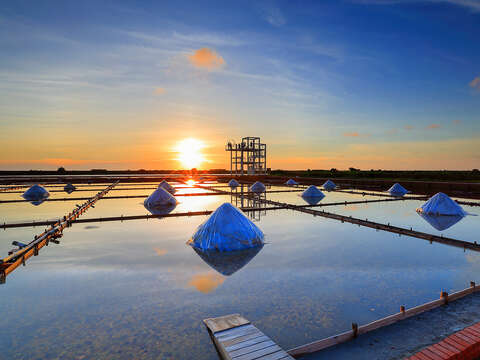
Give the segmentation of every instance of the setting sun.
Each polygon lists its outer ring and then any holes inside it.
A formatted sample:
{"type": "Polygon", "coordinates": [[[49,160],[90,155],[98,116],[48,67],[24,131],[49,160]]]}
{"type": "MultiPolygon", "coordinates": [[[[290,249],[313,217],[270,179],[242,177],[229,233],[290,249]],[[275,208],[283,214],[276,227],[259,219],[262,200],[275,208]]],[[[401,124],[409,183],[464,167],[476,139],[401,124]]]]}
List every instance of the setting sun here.
{"type": "Polygon", "coordinates": [[[184,169],[198,168],[205,160],[205,158],[201,151],[206,146],[202,141],[192,138],[188,138],[181,141],[176,145],[175,150],[178,154],[177,160],[179,161],[184,169]]]}

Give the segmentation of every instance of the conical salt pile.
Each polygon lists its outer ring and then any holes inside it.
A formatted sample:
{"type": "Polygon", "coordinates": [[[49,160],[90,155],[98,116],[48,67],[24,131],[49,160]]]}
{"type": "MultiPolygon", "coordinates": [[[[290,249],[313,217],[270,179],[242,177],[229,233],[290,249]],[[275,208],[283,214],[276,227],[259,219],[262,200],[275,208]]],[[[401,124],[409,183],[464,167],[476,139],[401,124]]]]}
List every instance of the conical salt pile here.
{"type": "Polygon", "coordinates": [[[149,197],[144,200],[144,205],[149,209],[154,208],[165,207],[169,207],[177,204],[177,200],[167,191],[163,188],[160,187],[153,192],[149,197]]]}
{"type": "Polygon", "coordinates": [[[285,183],[285,184],[289,186],[298,185],[298,182],[294,181],[296,180],[290,179],[285,183]]]}
{"type": "Polygon", "coordinates": [[[303,192],[301,196],[304,198],[323,198],[325,195],[316,187],[317,186],[311,185],[303,192]]]}
{"type": "Polygon", "coordinates": [[[163,180],[159,185],[158,188],[162,188],[169,192],[169,193],[174,194],[176,190],[175,189],[175,188],[170,185],[167,181],[163,180]]]}
{"type": "Polygon", "coordinates": [[[204,223],[199,226],[189,242],[191,246],[204,250],[232,251],[250,248],[263,245],[264,233],[238,209],[230,203],[225,203],[215,210],[204,223]]]}
{"type": "Polygon", "coordinates": [[[318,197],[302,197],[303,200],[310,205],[316,205],[324,198],[322,197],[316,196],[318,197]]]}
{"type": "Polygon", "coordinates": [[[398,183],[396,183],[387,191],[393,196],[397,196],[401,197],[408,193],[408,189],[407,191],[403,186],[398,183]]]}
{"type": "Polygon", "coordinates": [[[436,194],[432,197],[424,204],[419,208],[418,207],[416,211],[424,214],[437,215],[457,215],[464,216],[468,214],[453,200],[449,196],[441,192],[436,194]]]}
{"type": "Polygon", "coordinates": [[[43,200],[49,197],[49,193],[46,189],[42,187],[37,184],[35,184],[26,191],[25,191],[23,195],[22,195],[26,200],[35,201],[43,200]]]}
{"type": "Polygon", "coordinates": [[[228,186],[232,188],[235,188],[239,186],[240,185],[237,180],[233,179],[232,179],[228,182],[228,186]]]}
{"type": "Polygon", "coordinates": [[[76,190],[76,187],[72,184],[70,183],[66,185],[65,184],[64,191],[70,194],[71,193],[76,190]]]}
{"type": "Polygon", "coordinates": [[[261,193],[265,191],[266,189],[265,185],[262,183],[258,181],[257,180],[250,188],[249,187],[250,191],[257,193],[261,193]]]}
{"type": "Polygon", "coordinates": [[[332,181],[328,179],[323,185],[322,185],[325,190],[330,191],[334,190],[336,188],[336,184],[332,181]]]}

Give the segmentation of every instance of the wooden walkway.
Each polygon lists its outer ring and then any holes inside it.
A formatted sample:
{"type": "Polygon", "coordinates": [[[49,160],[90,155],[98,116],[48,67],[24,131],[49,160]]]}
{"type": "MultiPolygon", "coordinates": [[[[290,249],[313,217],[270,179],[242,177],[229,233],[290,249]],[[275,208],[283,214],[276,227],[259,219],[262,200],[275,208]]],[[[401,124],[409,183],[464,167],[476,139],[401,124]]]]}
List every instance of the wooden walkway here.
{"type": "Polygon", "coordinates": [[[0,192],[14,192],[11,190],[17,190],[23,188],[23,186],[9,186],[5,187],[0,187],[0,192]]]}
{"type": "Polygon", "coordinates": [[[460,360],[475,360],[480,358],[480,322],[475,324],[453,334],[444,339],[438,343],[430,346],[407,358],[407,360],[460,360]]]}
{"type": "Polygon", "coordinates": [[[114,187],[119,182],[117,181],[98,193],[83,204],[78,206],[71,212],[60,220],[51,225],[51,229],[46,229],[42,234],[34,236],[34,240],[27,244],[23,244],[18,242],[13,242],[12,245],[18,246],[18,249],[11,251],[8,256],[0,260],[0,284],[5,283],[7,275],[14,271],[21,264],[25,265],[26,260],[32,256],[37,256],[41,248],[48,245],[51,242],[58,243],[57,239],[61,237],[65,228],[71,226],[72,222],[76,220],[79,216],[85,212],[114,187]]]}
{"type": "Polygon", "coordinates": [[[294,359],[287,352],[282,349],[272,340],[253,325],[249,321],[238,314],[224,316],[215,318],[204,319],[203,321],[214,343],[220,358],[224,360],[276,360],[285,359],[283,360],[294,359]]]}

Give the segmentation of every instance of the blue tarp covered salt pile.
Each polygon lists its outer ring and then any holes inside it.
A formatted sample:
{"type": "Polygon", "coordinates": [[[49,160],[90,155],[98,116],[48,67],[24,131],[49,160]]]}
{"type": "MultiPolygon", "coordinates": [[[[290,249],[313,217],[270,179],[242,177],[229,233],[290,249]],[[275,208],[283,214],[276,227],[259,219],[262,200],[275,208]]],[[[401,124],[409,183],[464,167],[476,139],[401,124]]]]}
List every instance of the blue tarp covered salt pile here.
{"type": "Polygon", "coordinates": [[[398,183],[396,183],[387,191],[393,196],[402,197],[409,192],[409,191],[404,188],[403,186],[398,183]]]}
{"type": "Polygon", "coordinates": [[[298,182],[294,181],[296,180],[290,179],[285,183],[285,184],[289,186],[299,185],[298,184],[298,182]]]}
{"type": "Polygon", "coordinates": [[[221,274],[227,276],[229,276],[241,269],[254,258],[263,247],[263,244],[255,247],[241,250],[234,251],[220,252],[216,250],[203,250],[193,247],[196,253],[211,267],[221,274]]]}
{"type": "Polygon", "coordinates": [[[258,181],[257,181],[250,187],[250,191],[257,193],[260,193],[265,192],[266,188],[264,184],[258,181]]]}
{"type": "Polygon", "coordinates": [[[430,215],[443,215],[464,216],[468,213],[464,211],[460,205],[459,205],[447,195],[441,192],[439,192],[433,196],[424,204],[419,208],[417,208],[417,212],[430,215]]]}
{"type": "Polygon", "coordinates": [[[73,184],[69,183],[70,184],[65,185],[64,190],[66,192],[69,194],[76,190],[76,188],[73,184]]]}
{"type": "Polygon", "coordinates": [[[170,185],[167,181],[163,180],[159,185],[158,188],[162,188],[169,192],[169,193],[174,194],[176,190],[175,189],[175,188],[170,185]]]}
{"type": "Polygon", "coordinates": [[[170,212],[175,208],[178,203],[174,196],[173,196],[167,191],[163,188],[160,187],[154,191],[149,197],[144,200],[144,207],[148,210],[153,214],[158,215],[166,214],[170,212]]]}
{"type": "Polygon", "coordinates": [[[264,234],[253,222],[246,217],[244,213],[230,203],[224,203],[212,213],[208,219],[198,227],[196,231],[188,243],[192,246],[204,250],[231,251],[251,248],[263,245],[264,234]]]}
{"type": "Polygon", "coordinates": [[[27,200],[31,202],[31,204],[37,206],[44,202],[49,196],[50,195],[48,191],[44,188],[40,186],[36,184],[23,193],[22,197],[27,200]]]}
{"type": "Polygon", "coordinates": [[[228,182],[228,186],[232,188],[235,188],[239,186],[240,185],[237,180],[233,179],[232,179],[228,182]]]}
{"type": "Polygon", "coordinates": [[[431,226],[440,231],[446,230],[461,220],[468,214],[466,211],[446,194],[440,192],[431,197],[428,201],[419,208],[417,208],[417,211],[422,218],[428,222],[431,226]]]}
{"type": "Polygon", "coordinates": [[[24,193],[22,196],[27,200],[32,201],[38,201],[43,200],[49,197],[49,193],[46,189],[41,186],[37,184],[35,184],[26,191],[24,193]]]}
{"type": "Polygon", "coordinates": [[[311,205],[315,205],[326,196],[316,187],[317,186],[311,185],[302,193],[302,197],[307,203],[311,205]]]}
{"type": "Polygon", "coordinates": [[[330,191],[335,190],[337,186],[336,185],[334,182],[329,179],[322,185],[325,190],[330,191]]]}

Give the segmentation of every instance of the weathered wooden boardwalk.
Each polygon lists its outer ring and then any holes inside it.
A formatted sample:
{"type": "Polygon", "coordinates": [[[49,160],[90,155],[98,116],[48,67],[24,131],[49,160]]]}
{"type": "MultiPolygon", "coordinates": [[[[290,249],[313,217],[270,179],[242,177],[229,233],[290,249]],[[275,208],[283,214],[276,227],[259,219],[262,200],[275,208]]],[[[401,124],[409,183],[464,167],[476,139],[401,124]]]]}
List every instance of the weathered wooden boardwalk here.
{"type": "Polygon", "coordinates": [[[42,233],[34,237],[34,240],[27,244],[23,244],[16,242],[12,243],[20,248],[16,250],[11,251],[10,255],[0,260],[0,284],[5,283],[7,275],[14,271],[21,264],[25,265],[26,260],[32,256],[37,256],[41,248],[48,245],[50,241],[53,242],[57,242],[57,239],[61,237],[65,228],[71,226],[72,222],[91,207],[114,187],[119,182],[117,181],[98,193],[83,204],[78,206],[71,212],[60,220],[51,225],[51,229],[47,229],[42,233]]]}
{"type": "Polygon", "coordinates": [[[220,358],[224,360],[267,360],[294,359],[288,353],[281,348],[272,340],[246,319],[238,314],[224,316],[215,318],[204,319],[203,321],[214,343],[220,358]]]}

